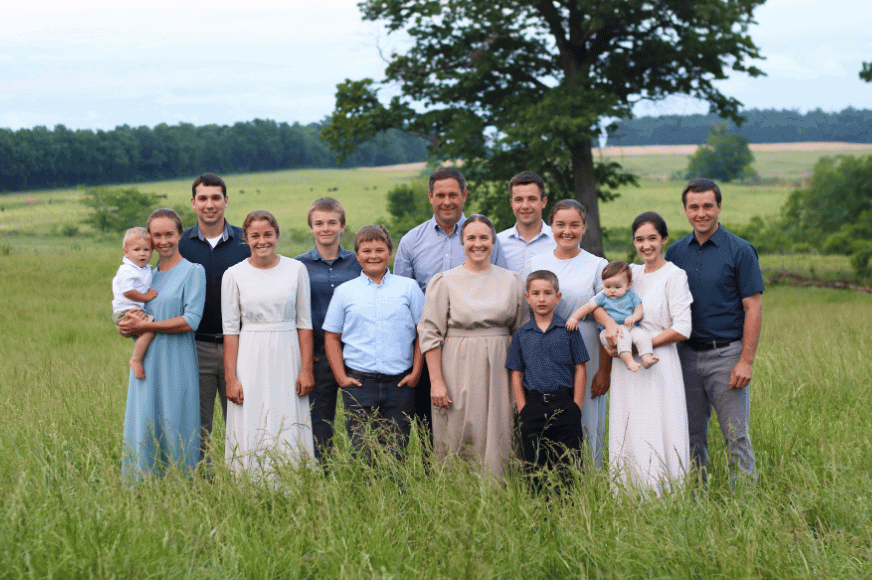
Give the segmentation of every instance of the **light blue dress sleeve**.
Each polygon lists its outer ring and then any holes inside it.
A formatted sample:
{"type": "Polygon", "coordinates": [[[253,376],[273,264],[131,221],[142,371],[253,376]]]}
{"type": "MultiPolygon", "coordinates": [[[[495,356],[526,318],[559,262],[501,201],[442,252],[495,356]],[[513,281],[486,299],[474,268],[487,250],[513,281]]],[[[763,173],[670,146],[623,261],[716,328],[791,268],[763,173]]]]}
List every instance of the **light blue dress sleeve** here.
{"type": "Polygon", "coordinates": [[[184,289],[184,303],[182,316],[193,331],[196,331],[201,321],[203,312],[206,294],[206,278],[205,271],[202,265],[198,264],[192,264],[187,276],[184,289]]]}

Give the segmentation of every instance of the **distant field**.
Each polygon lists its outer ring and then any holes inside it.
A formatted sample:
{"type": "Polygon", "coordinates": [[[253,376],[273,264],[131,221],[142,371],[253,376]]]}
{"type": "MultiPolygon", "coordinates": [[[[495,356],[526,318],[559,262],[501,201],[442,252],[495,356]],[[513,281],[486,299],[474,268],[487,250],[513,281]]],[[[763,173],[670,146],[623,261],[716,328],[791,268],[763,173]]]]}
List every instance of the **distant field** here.
{"type": "MultiPolygon", "coordinates": [[[[306,210],[312,199],[326,195],[337,197],[346,205],[349,227],[353,230],[387,217],[386,194],[391,188],[414,178],[425,169],[424,163],[375,168],[300,170],[226,176],[230,201],[227,214],[231,222],[239,224],[249,210],[263,208],[275,213],[283,228],[306,230],[306,210]]],[[[625,187],[615,202],[600,206],[604,227],[626,227],[639,212],[650,209],[660,212],[672,228],[685,229],[686,222],[677,199],[681,184],[667,179],[675,172],[686,168],[688,154],[694,150],[694,146],[608,147],[596,152],[604,158],[618,161],[641,178],[641,188],[625,187]]],[[[753,215],[770,215],[778,212],[788,194],[811,170],[815,162],[823,155],[862,154],[872,153],[872,145],[831,143],[782,144],[752,145],[756,158],[755,167],[762,177],[779,179],[784,185],[753,186],[737,184],[723,184],[724,202],[722,220],[730,224],[744,224],[753,215]]],[[[14,233],[39,235],[60,233],[65,225],[78,225],[84,234],[88,228],[80,225],[87,213],[75,188],[0,195],[0,235],[14,233]]],[[[189,203],[192,177],[187,179],[135,184],[142,191],[166,195],[166,205],[171,206],[189,203]]]]}

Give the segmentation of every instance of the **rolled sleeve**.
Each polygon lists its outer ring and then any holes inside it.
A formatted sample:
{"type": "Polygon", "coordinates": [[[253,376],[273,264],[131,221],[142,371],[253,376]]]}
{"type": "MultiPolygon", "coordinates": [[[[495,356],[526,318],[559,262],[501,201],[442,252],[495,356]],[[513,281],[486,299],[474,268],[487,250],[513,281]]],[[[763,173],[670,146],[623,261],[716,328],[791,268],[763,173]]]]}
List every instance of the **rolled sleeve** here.
{"type": "Polygon", "coordinates": [[[665,291],[666,289],[669,311],[672,322],[671,329],[687,339],[691,336],[692,328],[691,305],[693,298],[689,288],[686,272],[676,267],[667,279],[665,291]]]}
{"type": "Polygon", "coordinates": [[[345,292],[342,287],[338,287],[334,293],[327,310],[322,328],[324,331],[338,334],[342,334],[344,329],[345,323],[346,307],[345,292]]]}

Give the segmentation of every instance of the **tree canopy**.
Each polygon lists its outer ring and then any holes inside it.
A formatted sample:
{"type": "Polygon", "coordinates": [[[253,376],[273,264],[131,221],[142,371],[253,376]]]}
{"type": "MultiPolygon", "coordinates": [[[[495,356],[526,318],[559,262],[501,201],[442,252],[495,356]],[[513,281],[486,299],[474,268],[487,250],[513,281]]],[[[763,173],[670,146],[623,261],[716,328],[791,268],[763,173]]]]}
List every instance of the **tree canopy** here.
{"type": "Polygon", "coordinates": [[[755,159],[748,145],[749,141],[746,136],[734,133],[729,133],[726,125],[722,124],[711,129],[707,144],[699,149],[689,157],[687,178],[703,177],[715,180],[728,182],[736,179],[753,177],[757,175],[750,166],[755,159]]]}
{"type": "Polygon", "coordinates": [[[388,55],[384,81],[347,79],[337,87],[335,110],[322,134],[340,155],[348,155],[359,143],[391,127],[428,139],[432,158],[462,161],[475,202],[502,226],[511,225],[502,221],[509,211],[504,183],[521,169],[535,171],[546,179],[552,200],[573,196],[588,207],[588,229],[582,245],[593,253],[603,254],[597,199],[609,199],[618,185],[636,182],[617,163],[595,163],[591,147],[605,119],[631,117],[633,105],[641,99],[661,99],[678,92],[708,101],[711,111],[740,122],[740,101],[722,94],[715,83],[734,71],[756,76],[764,73],[748,62],[761,56],[747,32],[755,10],[764,0],[556,0],[491,2],[482,0],[366,0],[360,4],[365,19],[384,22],[389,33],[403,32],[413,41],[409,50],[388,55]],[[388,86],[400,90],[386,105],[378,98],[381,88],[388,86]]]}

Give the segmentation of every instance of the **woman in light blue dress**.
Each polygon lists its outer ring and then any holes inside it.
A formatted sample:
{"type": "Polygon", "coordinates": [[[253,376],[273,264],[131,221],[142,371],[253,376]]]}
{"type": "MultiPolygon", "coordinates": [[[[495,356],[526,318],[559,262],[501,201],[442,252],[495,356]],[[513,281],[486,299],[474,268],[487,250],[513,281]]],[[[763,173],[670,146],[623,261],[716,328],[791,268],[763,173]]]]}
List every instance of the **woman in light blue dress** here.
{"type": "Polygon", "coordinates": [[[129,313],[118,327],[124,334],[134,334],[151,331],[157,333],[144,358],[145,379],[140,380],[130,373],[125,419],[122,473],[125,480],[138,480],[149,474],[160,474],[171,464],[190,471],[196,466],[199,454],[199,375],[194,333],[201,320],[205,297],[205,272],[202,266],[185,260],[178,251],[178,243],[183,231],[181,220],[173,210],[159,208],[150,215],[147,225],[153,245],[160,258],[153,277],[152,287],[157,291],[157,297],[146,304],[145,311],[154,316],[154,322],[149,322],[139,313],[129,313]]]}

